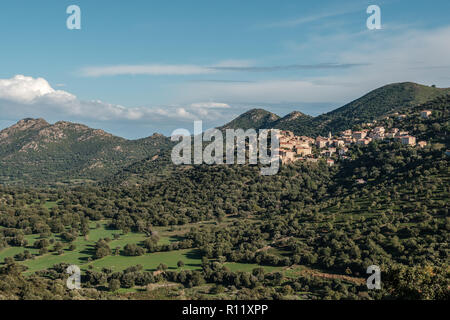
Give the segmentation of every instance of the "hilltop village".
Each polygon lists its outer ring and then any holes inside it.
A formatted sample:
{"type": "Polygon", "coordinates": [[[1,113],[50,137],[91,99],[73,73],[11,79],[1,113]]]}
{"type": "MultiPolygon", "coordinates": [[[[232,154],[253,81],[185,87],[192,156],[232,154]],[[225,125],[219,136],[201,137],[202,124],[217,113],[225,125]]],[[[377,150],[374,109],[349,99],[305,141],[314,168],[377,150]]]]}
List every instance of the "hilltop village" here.
{"type": "MultiPolygon", "coordinates": [[[[279,155],[282,163],[286,164],[298,161],[318,162],[321,158],[326,159],[327,164],[333,166],[335,159],[350,159],[347,155],[348,147],[354,144],[366,145],[375,140],[381,141],[387,139],[393,140],[396,139],[404,145],[424,147],[428,144],[424,141],[420,141],[416,142],[416,137],[412,136],[408,132],[395,127],[387,129],[383,126],[377,126],[377,120],[370,123],[366,123],[362,124],[363,129],[353,131],[349,129],[342,131],[339,135],[335,136],[329,133],[328,137],[319,136],[315,139],[307,136],[296,136],[292,131],[280,131],[278,137],[280,142],[279,155]]],[[[428,110],[424,110],[420,112],[420,117],[427,119],[431,116],[432,112],[428,110]]],[[[395,113],[393,116],[400,120],[405,119],[407,115],[395,113]]],[[[389,120],[389,117],[384,118],[389,120]]]]}

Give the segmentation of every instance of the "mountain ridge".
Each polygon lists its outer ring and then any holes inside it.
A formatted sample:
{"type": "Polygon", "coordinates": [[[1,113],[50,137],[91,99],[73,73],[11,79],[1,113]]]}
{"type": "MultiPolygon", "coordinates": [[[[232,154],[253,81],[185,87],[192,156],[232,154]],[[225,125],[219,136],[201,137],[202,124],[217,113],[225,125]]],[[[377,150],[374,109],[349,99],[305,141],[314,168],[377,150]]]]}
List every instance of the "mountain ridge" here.
{"type": "Polygon", "coordinates": [[[170,147],[170,140],[166,137],[156,134],[152,136],[137,140],[129,140],[115,136],[100,129],[93,129],[83,124],[61,121],[51,124],[41,118],[35,119],[26,117],[10,127],[0,131],[0,182],[9,180],[38,181],[42,179],[51,183],[58,181],[80,179],[85,181],[102,179],[112,171],[116,171],[134,162],[157,154],[170,147]]]}
{"type": "Polygon", "coordinates": [[[427,86],[411,82],[403,82],[389,84],[373,90],[369,92],[361,97],[350,102],[341,107],[315,117],[307,115],[298,111],[294,111],[283,117],[277,115],[263,109],[253,109],[248,111],[220,128],[240,128],[244,129],[253,128],[257,129],[270,128],[274,128],[293,131],[296,135],[307,135],[312,136],[325,135],[329,132],[336,132],[351,128],[355,125],[374,120],[389,113],[394,112],[404,107],[410,107],[422,104],[433,99],[450,94],[450,88],[439,88],[427,86]],[[252,121],[251,116],[256,113],[267,116],[269,114],[273,115],[274,120],[270,121],[254,121],[252,126],[252,121]],[[243,122],[244,126],[239,127],[243,122]]]}
{"type": "Polygon", "coordinates": [[[245,130],[256,127],[260,128],[269,126],[272,123],[281,118],[275,114],[264,109],[259,108],[255,108],[247,111],[240,115],[236,118],[224,125],[218,128],[222,130],[229,129],[241,129],[245,130]]]}
{"type": "MultiPolygon", "coordinates": [[[[147,166],[155,173],[169,162],[169,151],[174,144],[169,138],[157,133],[145,138],[130,140],[116,136],[99,129],[93,129],[81,124],[63,121],[52,124],[41,118],[26,118],[9,127],[0,131],[0,183],[28,183],[32,181],[39,184],[44,181],[49,184],[60,183],[103,181],[115,175],[122,176],[121,172],[136,172],[139,176],[147,166]]],[[[441,96],[450,96],[449,88],[440,89],[407,82],[387,85],[374,90],[359,98],[335,110],[316,117],[309,116],[298,111],[294,111],[283,117],[263,109],[252,109],[245,112],[219,129],[253,129],[275,128],[292,131],[297,135],[305,135],[313,137],[326,134],[330,131],[336,133],[382,117],[420,105],[423,101],[428,102],[441,96]]]]}

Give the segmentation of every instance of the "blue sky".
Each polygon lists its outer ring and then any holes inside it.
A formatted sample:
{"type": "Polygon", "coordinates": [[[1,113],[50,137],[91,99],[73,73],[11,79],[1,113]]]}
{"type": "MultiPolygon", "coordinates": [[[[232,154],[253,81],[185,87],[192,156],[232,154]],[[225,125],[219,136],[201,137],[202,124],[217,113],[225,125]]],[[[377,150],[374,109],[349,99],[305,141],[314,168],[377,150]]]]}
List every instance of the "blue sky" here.
{"type": "Polygon", "coordinates": [[[146,0],[116,1],[15,0],[2,2],[0,13],[0,129],[24,117],[43,117],[50,121],[65,120],[82,122],[128,138],[144,137],[156,132],[167,134],[179,127],[191,128],[194,119],[203,119],[206,127],[218,125],[253,107],[262,107],[281,115],[296,110],[315,115],[334,109],[381,85],[394,82],[411,81],[450,87],[450,22],[448,17],[450,2],[446,0],[433,0],[432,4],[422,1],[387,0],[381,1],[212,1],[150,1],[146,0]],[[74,4],[81,8],[81,30],[67,30],[66,25],[66,7],[74,4]],[[381,9],[382,30],[368,30],[366,7],[376,3],[381,9]]]}

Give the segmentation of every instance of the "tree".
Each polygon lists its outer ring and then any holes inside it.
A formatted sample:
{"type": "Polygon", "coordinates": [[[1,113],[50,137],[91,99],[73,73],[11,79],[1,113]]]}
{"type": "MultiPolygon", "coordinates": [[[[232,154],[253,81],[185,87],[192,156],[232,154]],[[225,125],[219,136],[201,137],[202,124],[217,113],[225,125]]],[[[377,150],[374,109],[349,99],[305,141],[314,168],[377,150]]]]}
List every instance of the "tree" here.
{"type": "Polygon", "coordinates": [[[95,247],[95,251],[94,258],[96,259],[100,259],[111,254],[111,250],[108,244],[105,240],[101,239],[96,243],[95,247]]]}
{"type": "Polygon", "coordinates": [[[210,293],[213,294],[219,294],[224,292],[225,290],[225,289],[222,285],[218,284],[217,284],[211,288],[210,293]]]}
{"type": "Polygon", "coordinates": [[[117,291],[120,287],[120,285],[121,285],[119,280],[117,279],[111,279],[109,283],[109,289],[112,293],[113,292],[117,291]]]}
{"type": "Polygon", "coordinates": [[[161,262],[157,268],[158,271],[164,271],[168,269],[168,266],[166,264],[162,263],[161,262]]]}
{"type": "Polygon", "coordinates": [[[382,275],[384,289],[386,293],[386,297],[391,297],[399,299],[426,300],[450,300],[450,294],[448,288],[450,285],[450,281],[448,277],[448,272],[446,267],[420,266],[412,267],[408,267],[401,265],[397,265],[388,269],[385,275],[382,275]]]}
{"type": "Polygon", "coordinates": [[[178,269],[179,268],[185,267],[183,266],[185,265],[183,261],[182,262],[181,260],[177,262],[178,269]]]}
{"type": "Polygon", "coordinates": [[[57,252],[62,250],[63,246],[63,244],[62,243],[58,241],[58,242],[55,243],[54,247],[54,251],[57,252]]]}
{"type": "Polygon", "coordinates": [[[124,248],[124,254],[127,256],[139,256],[144,254],[145,253],[144,249],[135,244],[127,244],[124,248]]]}
{"type": "Polygon", "coordinates": [[[49,240],[47,239],[39,239],[41,240],[37,240],[34,244],[34,246],[36,249],[47,248],[49,245],[49,240]]]}
{"type": "Polygon", "coordinates": [[[285,296],[292,295],[294,292],[293,288],[289,285],[285,285],[284,287],[283,285],[283,293],[285,296]]]}

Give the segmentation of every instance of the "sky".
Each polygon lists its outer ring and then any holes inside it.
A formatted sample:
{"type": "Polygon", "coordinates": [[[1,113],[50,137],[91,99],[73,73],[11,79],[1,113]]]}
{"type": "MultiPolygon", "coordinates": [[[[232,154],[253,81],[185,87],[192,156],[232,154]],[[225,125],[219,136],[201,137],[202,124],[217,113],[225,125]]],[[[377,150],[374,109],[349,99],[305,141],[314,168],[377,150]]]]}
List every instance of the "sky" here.
{"type": "Polygon", "coordinates": [[[371,1],[351,0],[331,1],[268,0],[226,1],[173,1],[135,0],[131,1],[77,0],[5,0],[0,5],[0,130],[26,117],[43,118],[50,122],[63,120],[83,123],[129,139],[142,138],[157,132],[169,135],[177,128],[192,129],[194,120],[204,120],[204,129],[224,124],[251,108],[263,108],[282,116],[294,110],[315,116],[341,106],[376,88],[389,83],[409,81],[450,88],[450,1],[389,0],[371,1]],[[65,11],[72,5],[77,5],[81,12],[81,29],[68,30],[66,21],[71,15],[65,11]],[[372,15],[366,11],[369,5],[378,5],[381,13],[381,29],[370,30],[365,22],[372,15]]]}

